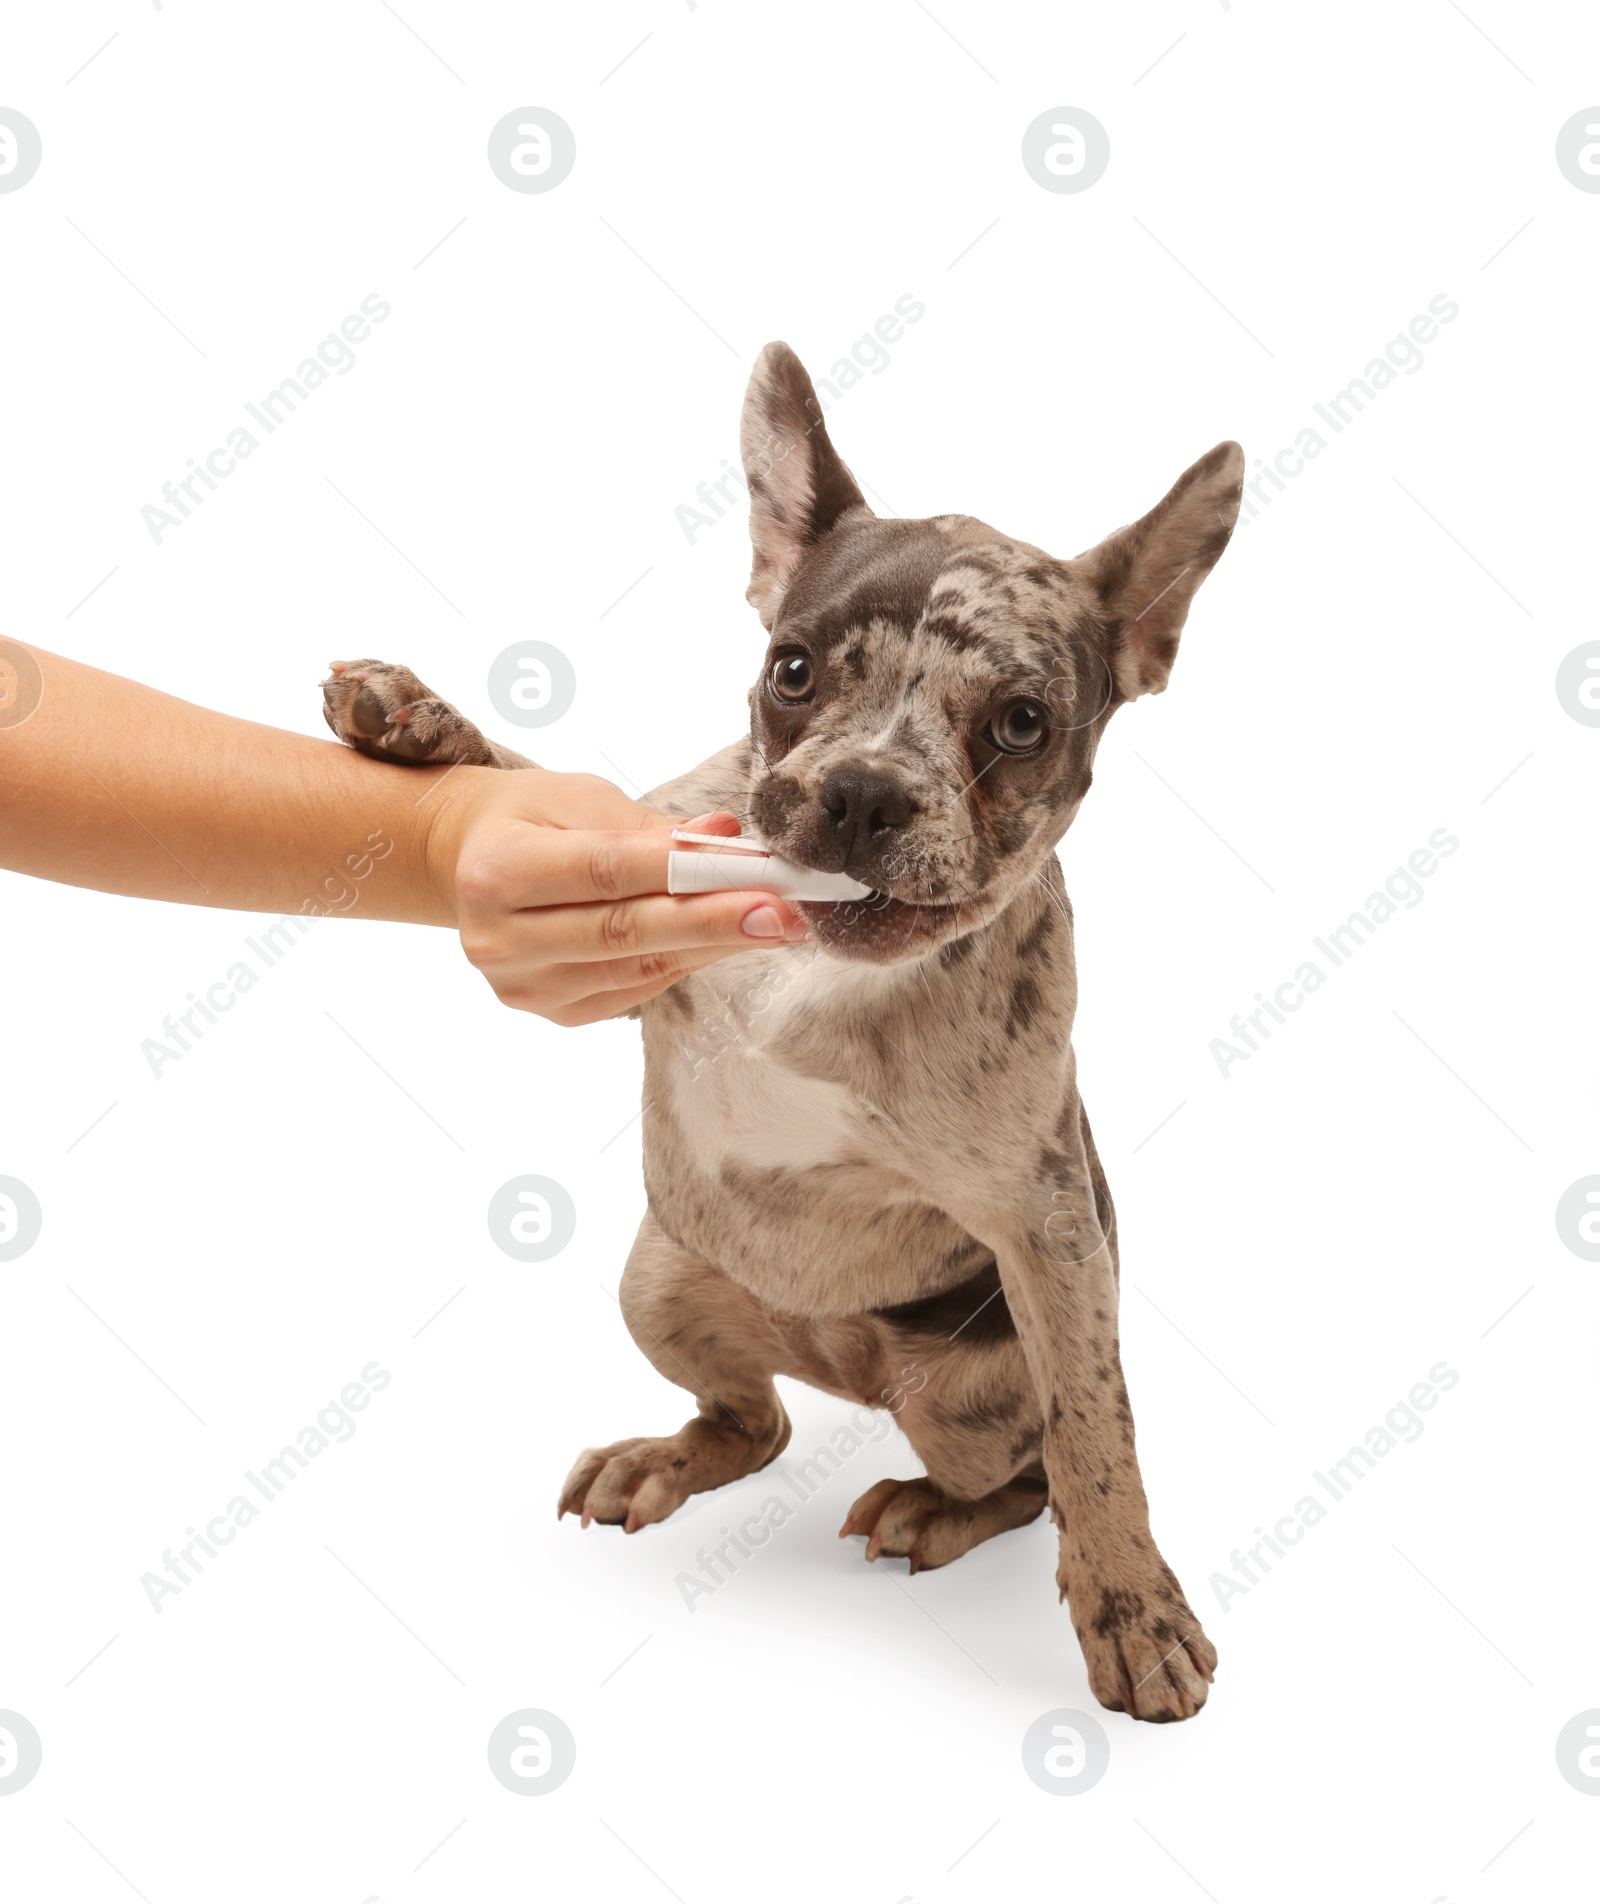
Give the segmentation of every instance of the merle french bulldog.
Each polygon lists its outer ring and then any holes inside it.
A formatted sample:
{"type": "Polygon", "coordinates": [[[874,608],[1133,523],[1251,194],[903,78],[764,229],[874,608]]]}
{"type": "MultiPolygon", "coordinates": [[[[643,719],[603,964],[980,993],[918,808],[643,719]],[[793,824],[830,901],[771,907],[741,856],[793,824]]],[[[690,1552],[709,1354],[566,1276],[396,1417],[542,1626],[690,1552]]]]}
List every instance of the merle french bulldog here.
{"type": "MultiPolygon", "coordinates": [[[[1118,1260],[1113,1208],[1075,1080],[1073,919],[1054,850],[1088,792],[1097,742],[1120,705],[1165,687],[1192,597],[1228,542],[1240,506],[1244,455],[1229,441],[1194,463],[1147,516],[1065,561],[962,515],[895,521],[876,517],[832,445],[809,376],[788,346],[774,342],[758,358],[744,404],[741,444],[751,503],[752,602],[769,634],[745,737],[649,797],[679,816],[726,809],[788,861],[852,876],[873,890],[860,902],[802,905],[814,942],[749,950],[687,976],[641,1008],[647,1073],[642,1145],[649,1206],[623,1274],[619,1300],[639,1349],[698,1405],[682,1430],[584,1451],[566,1482],[558,1511],[635,1530],[775,1460],[791,1433],[773,1378],[780,1373],[867,1406],[892,1406],[927,1475],[878,1483],[854,1504],[842,1531],[918,1567],[936,1567],[1049,1509],[1059,1532],[1058,1579],[1101,1703],[1150,1721],[1188,1718],[1204,1704],[1217,1655],[1152,1537],[1117,1340],[1118,1260]]],[[[382,758],[526,767],[402,669],[365,661],[324,683],[328,720],[340,737],[382,758]]]]}

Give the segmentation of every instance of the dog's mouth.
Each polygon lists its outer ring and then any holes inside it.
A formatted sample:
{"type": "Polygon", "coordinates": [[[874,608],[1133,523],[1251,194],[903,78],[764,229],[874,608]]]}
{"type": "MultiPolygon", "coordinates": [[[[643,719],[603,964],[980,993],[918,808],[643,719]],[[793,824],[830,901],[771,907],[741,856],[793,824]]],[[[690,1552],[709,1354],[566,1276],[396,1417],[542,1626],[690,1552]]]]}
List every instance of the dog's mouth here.
{"type": "Polygon", "coordinates": [[[821,949],[836,956],[867,962],[886,964],[917,957],[975,921],[976,908],[964,903],[916,903],[882,892],[875,892],[863,899],[838,902],[794,901],[821,949]]]}
{"type": "MultiPolygon", "coordinates": [[[[969,891],[956,880],[959,900],[935,898],[935,890],[950,890],[948,882],[908,855],[879,871],[886,884],[856,898],[833,901],[794,899],[789,902],[805,921],[816,945],[828,955],[846,960],[887,965],[919,959],[943,943],[981,926],[993,916],[994,903],[985,893],[969,891]]],[[[817,863],[831,856],[801,829],[778,825],[765,832],[768,849],[793,865],[833,875],[841,868],[817,863]]],[[[872,875],[864,872],[859,877],[863,885],[872,875]]]]}

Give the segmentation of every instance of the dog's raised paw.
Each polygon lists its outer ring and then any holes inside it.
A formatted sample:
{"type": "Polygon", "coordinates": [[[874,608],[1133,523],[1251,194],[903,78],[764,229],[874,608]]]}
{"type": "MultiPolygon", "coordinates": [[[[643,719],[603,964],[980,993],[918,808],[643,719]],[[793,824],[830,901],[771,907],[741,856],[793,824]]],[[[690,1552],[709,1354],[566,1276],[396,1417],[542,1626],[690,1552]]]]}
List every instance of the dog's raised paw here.
{"type": "Polygon", "coordinates": [[[374,758],[429,765],[496,764],[492,748],[481,732],[452,706],[435,695],[408,669],[373,659],[330,663],[330,674],[322,684],[325,720],[340,740],[374,758]]]}
{"type": "Polygon", "coordinates": [[[912,1572],[945,1565],[992,1536],[1033,1521],[1045,1506],[1044,1489],[1024,1481],[1010,1483],[974,1501],[954,1498],[926,1477],[907,1481],[887,1479],[877,1484],[852,1505],[839,1536],[867,1535],[866,1559],[871,1562],[883,1554],[907,1558],[912,1572]]]}

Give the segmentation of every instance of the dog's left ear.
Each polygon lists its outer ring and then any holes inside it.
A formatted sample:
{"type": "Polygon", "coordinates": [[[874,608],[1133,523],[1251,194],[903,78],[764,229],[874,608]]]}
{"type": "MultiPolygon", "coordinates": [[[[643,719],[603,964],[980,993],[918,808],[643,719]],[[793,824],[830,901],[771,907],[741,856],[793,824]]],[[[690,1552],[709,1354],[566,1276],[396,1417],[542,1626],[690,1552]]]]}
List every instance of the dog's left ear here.
{"type": "Polygon", "coordinates": [[[1119,690],[1126,699],[1165,689],[1191,600],[1230,539],[1240,507],[1245,466],[1243,450],[1236,442],[1223,442],[1191,466],[1156,507],[1138,521],[1119,530],[1076,560],[1098,597],[1109,626],[1112,665],[1119,690]]]}
{"type": "Polygon", "coordinates": [[[746,595],[770,631],[786,585],[801,557],[851,509],[867,510],[861,491],[831,444],[812,382],[796,354],[783,342],[771,342],[759,355],[746,392],[741,421],[741,453],[751,501],[752,576],[746,595]]]}

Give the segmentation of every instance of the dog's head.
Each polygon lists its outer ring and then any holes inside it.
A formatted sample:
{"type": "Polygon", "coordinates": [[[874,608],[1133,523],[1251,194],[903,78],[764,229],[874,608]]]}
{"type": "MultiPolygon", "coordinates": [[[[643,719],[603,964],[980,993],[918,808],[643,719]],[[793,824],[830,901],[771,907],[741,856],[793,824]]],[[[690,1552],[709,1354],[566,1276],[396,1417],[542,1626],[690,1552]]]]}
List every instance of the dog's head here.
{"type": "Polygon", "coordinates": [[[859,904],[800,906],[824,951],[879,963],[916,958],[994,918],[1039,871],[1087,792],[1097,740],[1118,705],[1165,687],[1192,596],[1227,544],[1240,506],[1245,459],[1237,443],[1222,443],[1193,465],[1149,514],[1073,560],[1059,560],[964,515],[889,521],[875,516],[831,444],[809,376],[787,344],[769,343],[757,361],[745,400],[740,441],[750,494],[753,567],[748,593],[771,637],[751,699],[754,758],[750,810],[761,836],[782,856],[815,869],[846,872],[875,890],[859,904]]]}

